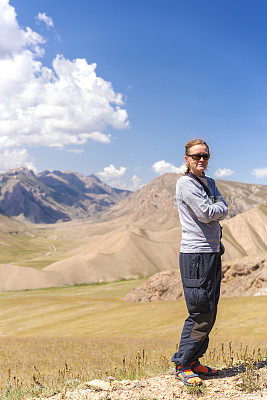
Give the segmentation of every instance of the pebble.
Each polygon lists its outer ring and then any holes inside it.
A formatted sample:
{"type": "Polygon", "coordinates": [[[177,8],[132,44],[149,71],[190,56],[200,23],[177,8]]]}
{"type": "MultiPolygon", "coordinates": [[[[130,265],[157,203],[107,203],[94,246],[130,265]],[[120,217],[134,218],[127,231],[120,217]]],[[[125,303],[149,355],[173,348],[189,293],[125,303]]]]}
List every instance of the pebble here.
{"type": "Polygon", "coordinates": [[[89,387],[90,388],[102,390],[109,390],[110,388],[110,383],[102,380],[94,379],[96,380],[89,381],[84,383],[84,385],[89,387]]]}

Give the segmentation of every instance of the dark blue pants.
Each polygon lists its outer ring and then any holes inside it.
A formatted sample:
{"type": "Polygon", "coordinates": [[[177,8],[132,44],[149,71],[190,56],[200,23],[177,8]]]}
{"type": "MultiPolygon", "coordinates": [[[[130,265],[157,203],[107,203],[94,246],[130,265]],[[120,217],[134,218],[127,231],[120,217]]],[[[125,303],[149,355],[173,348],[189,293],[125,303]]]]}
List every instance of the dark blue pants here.
{"type": "Polygon", "coordinates": [[[220,294],[221,270],[221,258],[220,253],[180,253],[179,259],[180,269],[184,292],[187,307],[189,315],[185,321],[181,336],[178,352],[174,354],[171,360],[179,365],[185,366],[198,359],[203,356],[207,349],[209,341],[209,334],[215,322],[217,311],[217,306],[220,294]]]}

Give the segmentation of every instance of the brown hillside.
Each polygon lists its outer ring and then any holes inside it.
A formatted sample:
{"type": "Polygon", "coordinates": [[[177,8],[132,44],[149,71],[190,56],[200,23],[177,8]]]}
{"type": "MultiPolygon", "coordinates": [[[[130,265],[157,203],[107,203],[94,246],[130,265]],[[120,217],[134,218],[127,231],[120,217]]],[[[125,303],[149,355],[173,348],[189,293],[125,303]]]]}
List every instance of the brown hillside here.
{"type": "MultiPolygon", "coordinates": [[[[179,243],[181,238],[181,228],[176,218],[168,217],[162,222],[149,219],[144,219],[132,224],[124,225],[101,235],[92,235],[84,245],[66,254],[64,260],[56,262],[48,266],[43,270],[59,272],[75,283],[94,282],[100,280],[114,280],[124,278],[132,278],[150,275],[160,271],[171,269],[177,267],[179,243]]],[[[265,219],[266,207],[261,205],[224,222],[224,242],[227,249],[223,260],[229,260],[233,258],[255,255],[260,252],[267,251],[267,233],[265,219]],[[247,222],[255,220],[255,224],[247,222]],[[232,224],[234,228],[232,233],[232,224]]]]}
{"type": "MultiPolygon", "coordinates": [[[[54,284],[49,281],[49,286],[58,286],[59,277],[62,284],[90,283],[94,282],[119,280],[123,278],[135,278],[149,276],[161,271],[177,268],[179,247],[181,236],[181,228],[176,217],[142,219],[135,223],[129,223],[129,217],[125,217],[104,223],[93,224],[75,221],[55,225],[47,239],[52,243],[57,243],[59,239],[68,242],[77,241],[75,246],[71,246],[69,251],[65,251],[60,261],[53,262],[42,270],[43,274],[38,277],[38,287],[47,287],[46,272],[55,272],[57,277],[54,284]]],[[[266,251],[265,243],[267,242],[265,215],[266,206],[258,206],[225,221],[223,231],[223,241],[226,246],[225,261],[240,257],[257,255],[259,252],[266,251]]],[[[18,280],[13,280],[12,287],[8,284],[9,290],[16,290],[16,282],[20,282],[20,289],[23,281],[24,289],[29,288],[29,282],[36,278],[23,278],[26,276],[23,270],[17,269],[18,280]]],[[[5,288],[7,276],[2,279],[2,287],[5,288]]],[[[34,273],[34,269],[29,268],[28,274],[34,273]]],[[[58,253],[56,248],[52,257],[58,253]]]]}
{"type": "Polygon", "coordinates": [[[101,235],[92,236],[87,243],[71,252],[71,256],[50,265],[43,270],[46,271],[56,271],[76,283],[88,283],[92,282],[118,280],[124,278],[134,278],[148,276],[162,270],[174,268],[177,263],[177,228],[169,229],[148,230],[134,225],[126,225],[105,234],[101,235]]]}
{"type": "Polygon", "coordinates": [[[230,259],[242,256],[251,255],[267,251],[267,205],[260,205],[249,210],[243,213],[241,213],[232,218],[224,220],[221,224],[223,228],[223,242],[225,245],[227,250],[225,259],[230,259]]]}
{"type": "Polygon", "coordinates": [[[8,264],[0,264],[0,291],[9,291],[29,289],[37,289],[41,288],[59,286],[70,285],[72,281],[69,281],[64,277],[55,272],[46,272],[37,270],[32,268],[24,267],[8,264]]]}

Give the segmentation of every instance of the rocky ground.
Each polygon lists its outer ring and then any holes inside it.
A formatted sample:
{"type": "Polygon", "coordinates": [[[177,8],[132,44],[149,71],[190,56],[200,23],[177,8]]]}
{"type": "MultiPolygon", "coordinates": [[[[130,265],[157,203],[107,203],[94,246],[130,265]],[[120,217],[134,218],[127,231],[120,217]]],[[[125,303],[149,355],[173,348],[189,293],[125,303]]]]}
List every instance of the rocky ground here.
{"type": "Polygon", "coordinates": [[[82,384],[74,390],[68,390],[45,399],[48,400],[101,400],[163,400],[174,400],[176,399],[187,400],[195,398],[209,400],[226,400],[230,399],[251,400],[267,399],[267,388],[265,384],[267,376],[267,368],[262,363],[256,371],[254,370],[251,380],[248,378],[247,383],[252,381],[259,386],[258,390],[250,393],[241,390],[244,379],[244,374],[239,368],[228,368],[219,372],[219,375],[215,378],[203,380],[205,385],[202,393],[196,394],[190,392],[190,390],[179,381],[171,374],[162,375],[140,380],[125,380],[119,381],[111,378],[107,381],[95,380],[82,384]]]}

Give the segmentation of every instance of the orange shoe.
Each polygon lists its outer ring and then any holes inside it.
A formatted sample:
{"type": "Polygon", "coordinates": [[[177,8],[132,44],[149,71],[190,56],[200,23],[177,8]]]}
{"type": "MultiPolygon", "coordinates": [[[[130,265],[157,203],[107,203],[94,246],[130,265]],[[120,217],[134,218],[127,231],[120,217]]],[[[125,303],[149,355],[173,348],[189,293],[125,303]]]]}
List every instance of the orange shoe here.
{"type": "Polygon", "coordinates": [[[199,376],[195,373],[194,373],[190,367],[191,366],[180,366],[176,365],[175,372],[175,378],[181,380],[185,385],[190,386],[198,386],[202,384],[203,383],[199,376]]]}
{"type": "Polygon", "coordinates": [[[202,365],[199,361],[196,361],[192,363],[191,362],[190,366],[193,372],[199,374],[201,374],[207,376],[213,376],[218,374],[218,371],[206,366],[202,365]]]}

